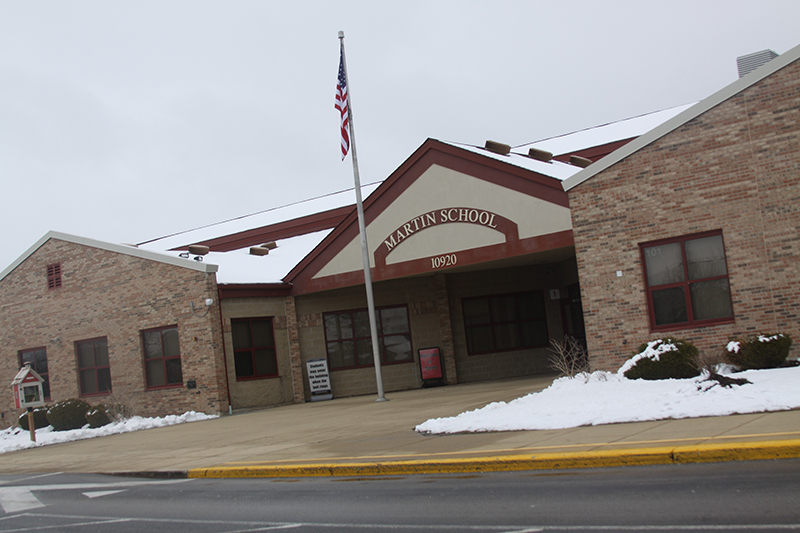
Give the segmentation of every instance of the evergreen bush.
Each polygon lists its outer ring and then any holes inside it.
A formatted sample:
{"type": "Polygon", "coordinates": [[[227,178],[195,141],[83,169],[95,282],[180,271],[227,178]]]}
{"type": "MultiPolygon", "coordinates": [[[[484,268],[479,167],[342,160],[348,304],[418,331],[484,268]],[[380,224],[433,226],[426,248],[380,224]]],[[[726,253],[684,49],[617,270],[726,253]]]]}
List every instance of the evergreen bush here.
{"type": "Polygon", "coordinates": [[[105,405],[101,404],[90,409],[86,414],[85,418],[91,428],[99,428],[112,422],[111,418],[105,405]]]}
{"type": "Polygon", "coordinates": [[[63,431],[83,428],[82,427],[87,424],[86,413],[92,409],[90,405],[83,400],[77,399],[69,399],[57,403],[48,410],[47,417],[49,422],[53,427],[54,431],[63,431]]]}
{"type": "Polygon", "coordinates": [[[680,379],[694,377],[700,374],[697,363],[698,350],[692,343],[678,339],[665,338],[642,344],[635,355],[620,369],[620,373],[629,379],[645,379],[649,380],[670,379],[680,379]]]}
{"type": "Polygon", "coordinates": [[[748,337],[742,340],[732,341],[727,345],[725,354],[727,361],[743,370],[750,369],[762,369],[777,368],[784,364],[788,356],[792,341],[790,335],[780,334],[761,334],[748,337]]]}
{"type": "MultiPolygon", "coordinates": [[[[41,406],[33,409],[34,419],[34,425],[35,429],[41,429],[50,425],[47,416],[48,406],[41,406]]],[[[29,431],[28,415],[27,411],[19,415],[18,422],[19,426],[25,431],[29,431]]]]}

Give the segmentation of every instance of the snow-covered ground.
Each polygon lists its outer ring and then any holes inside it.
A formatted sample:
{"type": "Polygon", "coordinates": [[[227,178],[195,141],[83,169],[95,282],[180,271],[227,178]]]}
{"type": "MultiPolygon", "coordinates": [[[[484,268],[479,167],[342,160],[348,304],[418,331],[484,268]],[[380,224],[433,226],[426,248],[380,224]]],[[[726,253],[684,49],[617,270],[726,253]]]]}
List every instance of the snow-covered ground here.
{"type": "Polygon", "coordinates": [[[76,430],[56,432],[52,430],[52,426],[36,430],[36,443],[30,441],[30,432],[17,427],[0,431],[0,453],[4,453],[33,447],[129,432],[215,418],[217,416],[193,412],[188,412],[181,415],[170,415],[160,418],[145,418],[137,416],[120,422],[115,422],[99,428],[85,428],[76,430]]]}
{"type": "Polygon", "coordinates": [[[479,409],[463,413],[455,417],[431,419],[417,426],[418,432],[435,434],[469,432],[558,429],[613,423],[673,419],[786,410],[800,408],[800,367],[744,371],[728,377],[745,378],[752,383],[727,388],[710,381],[704,381],[704,377],[650,381],[646,380],[629,380],[619,374],[604,372],[580,375],[573,378],[559,378],[547,389],[507,402],[496,402],[479,409]]]}

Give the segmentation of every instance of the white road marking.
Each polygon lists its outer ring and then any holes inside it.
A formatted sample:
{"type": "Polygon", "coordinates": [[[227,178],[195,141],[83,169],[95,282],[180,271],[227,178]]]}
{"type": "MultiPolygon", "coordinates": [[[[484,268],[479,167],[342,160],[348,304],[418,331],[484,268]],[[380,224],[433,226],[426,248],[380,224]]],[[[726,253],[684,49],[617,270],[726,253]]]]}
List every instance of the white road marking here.
{"type": "Polygon", "coordinates": [[[124,492],[128,489],[121,489],[119,490],[98,491],[86,492],[81,493],[90,499],[124,492]]]}
{"type": "Polygon", "coordinates": [[[59,490],[72,490],[103,489],[131,488],[144,485],[177,483],[190,481],[187,479],[171,480],[141,481],[111,483],[98,483],[47,485],[34,485],[10,487],[0,487],[0,506],[7,513],[18,512],[45,506],[32,492],[59,490]]]}

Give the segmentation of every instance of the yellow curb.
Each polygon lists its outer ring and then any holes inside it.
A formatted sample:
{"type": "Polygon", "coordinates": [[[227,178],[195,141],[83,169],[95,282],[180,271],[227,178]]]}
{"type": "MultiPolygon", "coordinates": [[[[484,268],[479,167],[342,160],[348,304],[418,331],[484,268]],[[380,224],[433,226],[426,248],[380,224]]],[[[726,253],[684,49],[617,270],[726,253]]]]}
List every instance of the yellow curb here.
{"type": "Polygon", "coordinates": [[[800,440],[771,441],[642,448],[528,455],[514,455],[478,458],[373,462],[278,465],[222,466],[188,470],[188,478],[310,477],[331,476],[364,476],[418,474],[463,473],[559,469],[687,463],[712,462],[791,458],[800,458],[800,440]]]}

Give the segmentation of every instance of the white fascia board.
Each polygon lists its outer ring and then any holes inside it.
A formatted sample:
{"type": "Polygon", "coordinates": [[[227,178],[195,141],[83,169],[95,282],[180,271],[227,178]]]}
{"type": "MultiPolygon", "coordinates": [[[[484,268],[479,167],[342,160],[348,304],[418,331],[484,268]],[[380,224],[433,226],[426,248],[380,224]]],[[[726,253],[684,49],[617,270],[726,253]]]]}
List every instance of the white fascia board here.
{"type": "Polygon", "coordinates": [[[662,124],[639,137],[572,176],[562,181],[563,190],[568,191],[662,137],[709,110],[764,79],[798,59],[800,55],[800,45],[775,58],[749,74],[739,79],[662,124]]]}
{"type": "Polygon", "coordinates": [[[0,280],[3,279],[50,239],[55,239],[100,249],[153,261],[169,264],[206,273],[212,273],[217,272],[219,266],[206,263],[142,249],[132,246],[109,243],[88,238],[66,234],[54,231],[50,231],[40,239],[8,267],[0,273],[0,280]]]}

